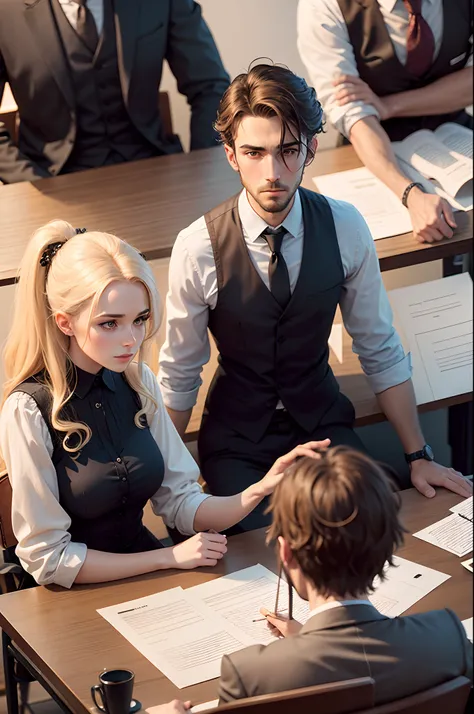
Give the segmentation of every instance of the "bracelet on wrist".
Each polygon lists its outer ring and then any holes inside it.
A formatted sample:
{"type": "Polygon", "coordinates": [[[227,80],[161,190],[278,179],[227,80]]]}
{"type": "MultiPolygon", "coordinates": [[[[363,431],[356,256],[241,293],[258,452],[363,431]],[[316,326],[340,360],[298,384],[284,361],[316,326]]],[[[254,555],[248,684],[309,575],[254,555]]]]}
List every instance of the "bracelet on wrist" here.
{"type": "Polygon", "coordinates": [[[410,191],[415,187],[419,188],[420,190],[424,192],[424,189],[422,185],[418,182],[412,182],[406,187],[402,196],[401,203],[402,201],[403,206],[407,207],[407,202],[410,191]]]}

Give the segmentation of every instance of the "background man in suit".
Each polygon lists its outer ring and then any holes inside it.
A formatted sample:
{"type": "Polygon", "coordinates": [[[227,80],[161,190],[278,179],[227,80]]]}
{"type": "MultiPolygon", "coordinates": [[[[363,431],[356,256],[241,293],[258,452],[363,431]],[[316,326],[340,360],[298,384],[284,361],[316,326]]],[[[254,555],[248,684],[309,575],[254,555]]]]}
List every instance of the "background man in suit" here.
{"type": "Polygon", "coordinates": [[[157,2],[138,0],[3,0],[0,4],[0,102],[7,80],[19,109],[20,125],[17,147],[0,122],[0,182],[8,183],[36,179],[79,170],[182,151],[178,136],[165,136],[158,106],[158,93],[164,59],[168,61],[181,93],[185,94],[192,109],[191,128],[191,150],[216,145],[216,136],[212,126],[220,99],[229,82],[211,34],[201,15],[200,6],[192,0],[164,0],[157,2]]]}
{"type": "Polygon", "coordinates": [[[384,567],[402,541],[403,529],[398,517],[399,504],[386,473],[367,456],[344,447],[329,449],[319,460],[302,459],[289,469],[273,494],[271,505],[273,520],[267,539],[277,542],[278,552],[285,570],[299,595],[310,602],[310,616],[305,625],[274,616],[262,609],[273,629],[284,637],[266,646],[253,646],[223,657],[219,687],[220,702],[354,678],[370,676],[375,680],[375,704],[381,704],[427,689],[460,675],[472,677],[472,647],[457,616],[448,609],[395,618],[384,617],[367,599],[376,577],[384,578],[384,567]]]}
{"type": "MultiPolygon", "coordinates": [[[[453,121],[472,127],[472,117],[463,110],[473,102],[472,38],[472,0],[298,0],[298,49],[329,120],[353,146],[363,163],[401,199],[411,182],[400,169],[390,142],[401,140],[418,129],[434,129],[444,122],[453,121]]],[[[421,242],[432,242],[451,236],[456,225],[450,205],[439,196],[424,193],[419,186],[413,186],[405,197],[415,236],[421,242]]]]}
{"type": "MultiPolygon", "coordinates": [[[[259,63],[234,79],[221,101],[216,128],[220,131],[229,163],[239,173],[244,189],[179,233],[170,261],[166,340],[160,355],[160,385],[166,407],[180,435],[184,434],[201,384],[200,371],[209,358],[209,327],[219,351],[219,364],[207,396],[198,442],[201,471],[212,495],[229,496],[260,479],[278,456],[307,441],[329,439],[332,445],[343,444],[365,450],[354,428],[353,404],[343,395],[329,365],[328,340],[338,303],[357,355],[384,412],[398,434],[411,466],[411,481],[425,496],[434,496],[438,484],[468,497],[472,489],[460,475],[434,462],[419,423],[411,378],[411,365],[393,325],[391,309],[381,276],[373,239],[361,214],[350,204],[325,197],[300,187],[305,168],[314,156],[322,120],[321,106],[307,83],[286,68],[259,63]]],[[[231,532],[261,527],[269,523],[263,503],[231,532]]]]}

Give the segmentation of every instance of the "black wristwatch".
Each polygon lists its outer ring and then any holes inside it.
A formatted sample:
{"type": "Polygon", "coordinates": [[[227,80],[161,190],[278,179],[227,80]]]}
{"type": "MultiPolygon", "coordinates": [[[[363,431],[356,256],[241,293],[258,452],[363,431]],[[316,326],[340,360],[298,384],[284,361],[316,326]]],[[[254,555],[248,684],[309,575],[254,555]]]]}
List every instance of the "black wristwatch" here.
{"type": "Polygon", "coordinates": [[[408,464],[410,464],[417,460],[423,459],[429,461],[434,461],[434,454],[432,448],[426,443],[421,450],[409,454],[405,454],[405,459],[408,464]]]}

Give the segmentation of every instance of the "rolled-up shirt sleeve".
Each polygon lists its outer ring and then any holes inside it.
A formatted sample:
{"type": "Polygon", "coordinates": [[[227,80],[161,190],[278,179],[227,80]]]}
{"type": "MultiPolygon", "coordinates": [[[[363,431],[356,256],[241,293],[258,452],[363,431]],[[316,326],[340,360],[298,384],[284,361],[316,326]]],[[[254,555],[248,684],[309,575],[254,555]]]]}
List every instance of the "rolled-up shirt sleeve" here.
{"type": "Polygon", "coordinates": [[[369,116],[380,117],[375,107],[362,101],[353,101],[339,107],[335,98],[336,88],[332,82],[337,76],[344,75],[359,76],[353,49],[342,13],[336,0],[299,0],[297,16],[297,41],[299,53],[307,71],[310,82],[315,89],[319,100],[330,123],[334,125],[339,132],[348,138],[352,126],[358,121],[369,116]]]}
{"type": "Polygon", "coordinates": [[[154,513],[162,517],[166,525],[172,528],[176,528],[184,535],[195,535],[194,524],[195,514],[202,502],[210,497],[204,493],[198,482],[200,470],[178,434],[165,408],[156,377],[148,367],[144,364],[143,379],[144,383],[156,401],[158,408],[150,424],[150,430],[161,451],[164,462],[164,478],[160,488],[151,499],[151,503],[154,513]]]}
{"type": "Polygon", "coordinates": [[[59,492],[56,472],[51,459],[53,448],[48,428],[33,398],[24,393],[14,393],[6,401],[2,409],[0,421],[0,446],[12,487],[12,527],[18,542],[16,553],[23,567],[40,585],[55,584],[70,588],[83,564],[87,553],[86,544],[71,542],[70,529],[71,519],[59,503],[59,492]]]}
{"type": "Polygon", "coordinates": [[[377,394],[410,379],[412,373],[410,353],[406,355],[399,336],[393,325],[393,314],[381,276],[378,258],[372,236],[365,220],[355,207],[345,202],[328,199],[333,212],[344,271],[346,276],[340,301],[341,314],[346,328],[353,340],[353,350],[358,356],[363,370],[373,390],[377,394]]]}

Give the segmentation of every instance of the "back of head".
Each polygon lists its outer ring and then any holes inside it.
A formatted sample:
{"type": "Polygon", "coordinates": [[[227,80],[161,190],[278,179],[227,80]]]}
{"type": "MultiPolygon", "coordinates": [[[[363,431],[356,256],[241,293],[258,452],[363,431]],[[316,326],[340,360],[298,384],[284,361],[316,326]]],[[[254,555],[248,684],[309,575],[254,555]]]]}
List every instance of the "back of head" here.
{"type": "Polygon", "coordinates": [[[322,453],[319,459],[305,458],[290,467],[271,498],[273,521],[269,531],[269,540],[284,538],[306,579],[311,581],[321,596],[356,597],[371,590],[376,576],[383,578],[385,562],[391,563],[394,551],[402,543],[404,531],[398,516],[400,502],[386,471],[365,454],[340,446],[322,453]]]}
{"type": "MultiPolygon", "coordinates": [[[[86,307],[91,317],[103,292],[113,280],[139,281],[146,289],[149,298],[150,318],[146,330],[145,344],[157,332],[161,318],[161,308],[152,270],[139,252],[130,245],[111,234],[99,232],[78,232],[67,222],[56,220],[47,224],[35,232],[27,247],[21,263],[15,297],[13,321],[4,352],[6,381],[4,386],[2,403],[21,382],[41,372],[53,395],[53,427],[69,431],[59,417],[59,411],[71,394],[67,379],[71,366],[68,356],[68,338],[57,326],[55,316],[61,312],[73,317],[86,307]]],[[[127,367],[126,376],[132,383],[134,371],[127,367]]]]}
{"type": "Polygon", "coordinates": [[[308,144],[317,133],[323,131],[322,108],[316,97],[315,90],[307,85],[306,81],[292,72],[286,67],[274,64],[261,64],[253,65],[248,71],[237,76],[223,95],[219,108],[215,129],[219,132],[221,141],[229,146],[233,146],[238,127],[244,116],[250,116],[266,118],[277,116],[280,120],[282,127],[282,144],[287,130],[298,142],[304,137],[308,144]]]}

